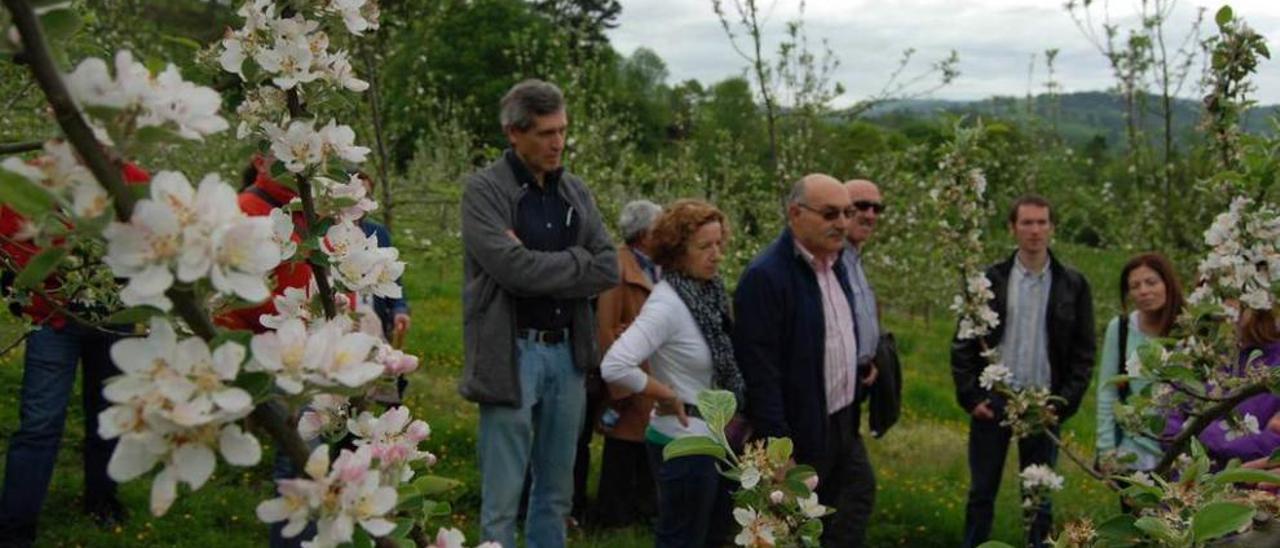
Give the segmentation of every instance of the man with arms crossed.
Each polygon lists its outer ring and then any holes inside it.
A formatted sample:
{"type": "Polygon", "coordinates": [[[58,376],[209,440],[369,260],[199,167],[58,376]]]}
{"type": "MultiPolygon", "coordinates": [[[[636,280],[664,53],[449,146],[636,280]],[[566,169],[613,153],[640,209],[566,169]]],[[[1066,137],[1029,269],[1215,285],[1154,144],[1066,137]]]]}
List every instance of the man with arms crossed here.
{"type": "Polygon", "coordinates": [[[572,475],[577,437],[582,425],[585,402],[584,371],[600,361],[589,298],[619,283],[617,254],[588,189],[579,178],[566,172],[561,164],[568,123],[562,93],[554,84],[529,79],[514,86],[502,99],[500,119],[511,146],[497,161],[467,177],[462,203],[462,234],[464,250],[464,370],[458,389],[465,398],[480,404],[478,450],[482,481],[481,527],[483,539],[515,547],[515,523],[527,470],[532,478],[525,532],[526,545],[539,548],[557,548],[565,545],[565,521],[569,514],[573,489],[572,475]]]}

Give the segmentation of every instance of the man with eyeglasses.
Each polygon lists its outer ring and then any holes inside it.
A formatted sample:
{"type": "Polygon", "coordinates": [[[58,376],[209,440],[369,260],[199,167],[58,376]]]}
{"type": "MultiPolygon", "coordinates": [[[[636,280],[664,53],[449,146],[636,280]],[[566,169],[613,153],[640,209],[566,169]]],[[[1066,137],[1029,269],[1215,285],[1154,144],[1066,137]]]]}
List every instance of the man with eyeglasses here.
{"type": "Polygon", "coordinates": [[[824,518],[823,546],[862,546],[874,495],[874,478],[858,429],[855,399],[859,386],[857,370],[858,336],[855,321],[856,302],[841,258],[849,225],[858,214],[843,183],[829,176],[815,173],[796,182],[787,201],[787,226],[777,240],[752,261],[741,277],[735,295],[736,322],[734,329],[735,355],[746,383],[747,411],[757,438],[788,437],[793,440],[795,462],[814,466],[819,478],[818,497],[823,504],[836,507],[836,512],[824,518]]]}

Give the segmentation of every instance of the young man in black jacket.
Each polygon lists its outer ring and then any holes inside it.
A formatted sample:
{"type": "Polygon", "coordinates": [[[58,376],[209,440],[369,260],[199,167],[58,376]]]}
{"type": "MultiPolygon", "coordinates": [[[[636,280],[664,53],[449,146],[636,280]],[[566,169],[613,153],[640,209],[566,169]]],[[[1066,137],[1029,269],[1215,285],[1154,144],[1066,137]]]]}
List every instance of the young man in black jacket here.
{"type": "MultiPolygon", "coordinates": [[[[995,297],[990,304],[1001,320],[994,330],[982,338],[954,339],[951,354],[952,371],[959,403],[971,416],[968,456],[971,480],[966,513],[964,547],[978,546],[988,539],[994,516],[994,501],[999,489],[1004,462],[1012,437],[1010,428],[999,425],[1004,416],[1002,399],[979,386],[979,377],[987,363],[981,352],[987,348],[998,348],[1003,364],[1010,369],[1014,388],[1044,388],[1065,401],[1052,404],[1061,424],[1076,412],[1090,382],[1095,353],[1094,324],[1090,287],[1082,274],[1058,261],[1048,249],[1055,225],[1050,202],[1041,197],[1029,194],[1015,201],[1009,212],[1009,227],[1019,247],[1012,257],[986,269],[995,297]]],[[[1043,433],[1017,440],[1020,470],[1032,464],[1055,465],[1058,447],[1043,433]]],[[[1038,511],[1030,531],[1032,546],[1041,546],[1052,530],[1051,507],[1047,501],[1038,511]]]]}

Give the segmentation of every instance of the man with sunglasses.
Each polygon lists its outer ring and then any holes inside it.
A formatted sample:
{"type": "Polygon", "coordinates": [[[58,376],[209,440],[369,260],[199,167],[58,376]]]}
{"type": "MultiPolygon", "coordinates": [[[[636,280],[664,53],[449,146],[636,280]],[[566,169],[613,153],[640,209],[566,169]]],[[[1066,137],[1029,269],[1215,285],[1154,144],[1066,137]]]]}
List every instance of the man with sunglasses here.
{"type": "Polygon", "coordinates": [[[734,328],[735,355],[746,383],[747,412],[757,438],[791,437],[795,462],[814,466],[819,478],[818,495],[821,502],[837,510],[824,519],[823,546],[862,546],[874,496],[874,478],[858,429],[858,416],[855,399],[859,390],[857,369],[858,335],[855,320],[856,302],[841,258],[850,221],[858,215],[842,182],[823,174],[805,176],[794,185],[787,204],[787,226],[777,240],[755,258],[742,275],[735,293],[736,322],[734,328]]]}

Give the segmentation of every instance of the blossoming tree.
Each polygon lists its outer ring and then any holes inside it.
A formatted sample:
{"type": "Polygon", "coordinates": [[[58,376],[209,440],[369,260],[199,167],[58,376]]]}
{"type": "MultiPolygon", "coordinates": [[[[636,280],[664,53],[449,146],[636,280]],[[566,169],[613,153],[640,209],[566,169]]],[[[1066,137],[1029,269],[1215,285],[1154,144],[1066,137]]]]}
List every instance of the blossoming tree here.
{"type": "MultiPolygon", "coordinates": [[[[1239,196],[1204,234],[1209,253],[1198,267],[1200,284],[1189,300],[1190,308],[1180,318],[1171,336],[1138,349],[1140,359],[1129,362],[1125,374],[1101,382],[1122,382],[1140,374],[1153,381],[1117,410],[1118,420],[1129,430],[1163,442],[1168,448],[1153,474],[1126,471],[1103,458],[1101,465],[1088,464],[1051,432],[1057,420],[1048,391],[1012,387],[1008,368],[1002,365],[996,348],[983,348],[988,364],[979,377],[983,388],[999,394],[1009,402],[1002,422],[1019,438],[1042,432],[1050,435],[1061,451],[1089,475],[1123,495],[1136,511],[1110,518],[1096,527],[1086,519],[1070,524],[1057,539],[1056,546],[1130,545],[1145,542],[1166,546],[1197,546],[1249,528],[1258,510],[1277,511],[1274,495],[1251,488],[1260,484],[1280,484],[1280,477],[1263,462],[1244,467],[1236,460],[1217,472],[1195,437],[1220,418],[1231,431],[1228,436],[1259,432],[1259,417],[1235,416],[1234,407],[1249,397],[1266,392],[1280,393],[1280,374],[1250,358],[1237,368],[1236,320],[1241,310],[1274,311],[1280,289],[1280,209],[1239,196]],[[1164,435],[1165,417],[1175,411],[1190,419],[1173,436],[1164,435]]],[[[932,195],[940,207],[939,229],[948,244],[949,264],[956,264],[963,282],[951,308],[957,313],[959,339],[980,338],[997,325],[998,316],[988,305],[994,297],[982,269],[985,183],[981,171],[967,164],[983,131],[980,123],[972,128],[958,128],[940,165],[939,182],[932,195]]],[[[1029,523],[1045,496],[1063,487],[1063,478],[1047,467],[1033,465],[1020,473],[1025,523],[1029,523]]],[[[1267,462],[1280,461],[1275,454],[1267,462]]]]}
{"type": "Polygon", "coordinates": [[[18,237],[41,250],[22,267],[16,285],[38,293],[45,279],[66,275],[71,259],[101,262],[100,270],[124,281],[117,297],[124,308],[106,321],[147,325],[145,336],[120,340],[109,353],[123,374],[109,381],[103,393],[112,406],[100,415],[100,436],[119,440],[108,470],[117,482],[151,477],[150,511],[164,516],[180,492],[197,492],[222,461],[231,466],[254,466],[264,455],[258,436],[268,435],[299,472],[297,477],[277,481],[278,497],[257,504],[257,516],[265,522],[286,522],[284,536],[298,536],[309,523],[316,524],[312,547],[367,541],[462,546],[461,533],[444,528],[431,540],[422,520],[449,510],[430,499],[450,483],[425,474],[436,458],[420,448],[431,428],[400,405],[379,413],[367,408],[363,396],[371,386],[417,369],[417,359],[358,329],[348,295],[400,296],[396,281],[406,268],[395,248],[381,248],[354,223],[377,206],[358,179],[345,173],[344,164],[361,164],[368,153],[348,125],[307,112],[306,105],[322,105],[338,94],[365,90],[341,45],[378,29],[378,8],[372,0],[248,0],[237,12],[244,22],[211,48],[208,57],[246,83],[245,98],[237,110],[237,138],[259,142],[282,166],[269,174],[298,197],[262,216],[243,213],[236,191],[216,173],[191,177],[176,166],[158,166],[149,187],[127,188],[119,175],[126,160],[150,148],[230,130],[218,92],[184,79],[174,64],[155,71],[122,49],[111,59],[87,58],[71,66],[60,46],[79,21],[69,3],[44,0],[6,0],[3,45],[29,66],[65,136],[46,143],[40,155],[27,161],[10,158],[0,165],[0,197],[26,219],[18,237]],[[254,330],[228,328],[220,317],[268,302],[254,330]],[[277,274],[284,267],[308,273],[300,287],[288,287],[277,274]],[[340,447],[335,443],[346,436],[355,441],[340,447]]]}

